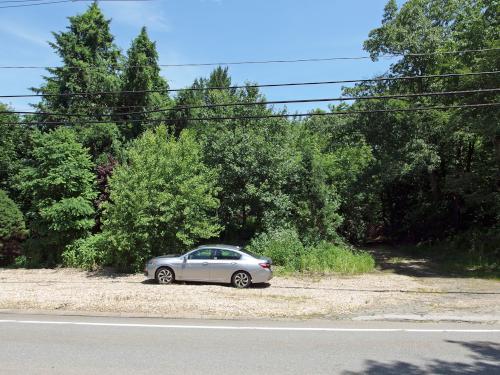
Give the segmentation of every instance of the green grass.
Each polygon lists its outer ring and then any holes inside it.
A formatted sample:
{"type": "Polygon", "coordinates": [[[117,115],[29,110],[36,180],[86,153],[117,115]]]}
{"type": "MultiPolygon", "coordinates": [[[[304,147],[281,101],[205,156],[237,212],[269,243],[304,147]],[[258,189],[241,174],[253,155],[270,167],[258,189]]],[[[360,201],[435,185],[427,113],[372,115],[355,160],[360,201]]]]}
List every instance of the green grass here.
{"type": "Polygon", "coordinates": [[[362,251],[358,251],[342,246],[325,243],[322,243],[314,247],[307,248],[301,256],[299,263],[299,271],[311,273],[320,273],[324,274],[331,273],[347,274],[348,275],[364,273],[373,271],[375,264],[373,257],[369,253],[362,251]]]}
{"type": "Polygon", "coordinates": [[[352,249],[344,246],[326,243],[322,243],[314,247],[306,247],[298,256],[285,258],[285,261],[274,266],[274,271],[277,276],[289,276],[293,274],[323,275],[328,274],[337,274],[348,275],[359,274],[373,271],[375,267],[375,262],[373,258],[369,253],[352,249]]]}
{"type": "Polygon", "coordinates": [[[273,261],[274,267],[277,275],[287,275],[295,273],[320,274],[326,274],[333,273],[350,275],[373,271],[375,267],[375,262],[372,256],[368,252],[356,250],[342,244],[335,244],[327,242],[323,242],[312,244],[303,244],[295,230],[289,228],[285,228],[268,233],[264,233],[254,238],[249,246],[250,251],[270,257],[273,261]]]}

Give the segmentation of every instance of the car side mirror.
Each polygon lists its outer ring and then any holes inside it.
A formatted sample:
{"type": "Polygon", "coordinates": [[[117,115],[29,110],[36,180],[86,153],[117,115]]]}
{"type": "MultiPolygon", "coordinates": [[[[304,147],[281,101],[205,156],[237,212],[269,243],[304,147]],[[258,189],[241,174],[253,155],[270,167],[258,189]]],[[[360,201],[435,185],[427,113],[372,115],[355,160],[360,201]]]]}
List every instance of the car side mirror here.
{"type": "Polygon", "coordinates": [[[186,256],[183,257],[183,262],[185,263],[186,262],[188,257],[186,256]]]}

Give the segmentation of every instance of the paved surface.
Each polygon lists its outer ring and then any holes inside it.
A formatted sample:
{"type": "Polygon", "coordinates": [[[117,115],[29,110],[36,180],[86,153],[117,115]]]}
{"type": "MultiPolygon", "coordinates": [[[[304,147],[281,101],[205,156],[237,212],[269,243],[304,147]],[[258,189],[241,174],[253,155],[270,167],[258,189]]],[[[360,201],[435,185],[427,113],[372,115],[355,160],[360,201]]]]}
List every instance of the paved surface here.
{"type": "Polygon", "coordinates": [[[11,374],[210,374],[420,374],[428,373],[451,374],[500,374],[500,325],[471,324],[309,321],[305,322],[176,320],[69,316],[0,314],[0,373],[11,374]]]}

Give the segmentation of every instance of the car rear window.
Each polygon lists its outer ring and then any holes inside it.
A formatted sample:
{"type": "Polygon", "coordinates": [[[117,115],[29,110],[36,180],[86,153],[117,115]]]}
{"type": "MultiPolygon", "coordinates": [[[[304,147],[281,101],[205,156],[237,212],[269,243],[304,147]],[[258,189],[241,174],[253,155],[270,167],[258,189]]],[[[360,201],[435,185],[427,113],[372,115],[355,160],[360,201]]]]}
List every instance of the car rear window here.
{"type": "Polygon", "coordinates": [[[241,249],[239,250],[257,259],[262,259],[264,258],[260,255],[249,251],[245,249],[241,249]]]}
{"type": "Polygon", "coordinates": [[[242,257],[241,256],[240,254],[233,251],[229,250],[220,249],[217,255],[218,260],[219,259],[226,260],[238,260],[242,257]]]}

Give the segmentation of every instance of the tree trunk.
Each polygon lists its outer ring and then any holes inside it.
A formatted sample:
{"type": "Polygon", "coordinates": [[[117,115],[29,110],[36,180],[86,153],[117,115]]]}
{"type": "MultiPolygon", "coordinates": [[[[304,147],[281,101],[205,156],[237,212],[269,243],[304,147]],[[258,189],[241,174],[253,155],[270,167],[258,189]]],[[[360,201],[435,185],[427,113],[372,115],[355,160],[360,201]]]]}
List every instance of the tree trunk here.
{"type": "Polygon", "coordinates": [[[473,156],[475,148],[475,139],[471,142],[469,142],[467,155],[466,164],[466,172],[471,172],[471,166],[473,158],[473,156]]]}
{"type": "Polygon", "coordinates": [[[500,135],[496,135],[494,138],[494,144],[496,157],[497,171],[497,191],[500,191],[500,135]]]}
{"type": "Polygon", "coordinates": [[[440,197],[439,184],[438,177],[438,173],[436,170],[432,170],[429,174],[430,181],[430,185],[433,199],[435,202],[439,201],[440,197]]]}

